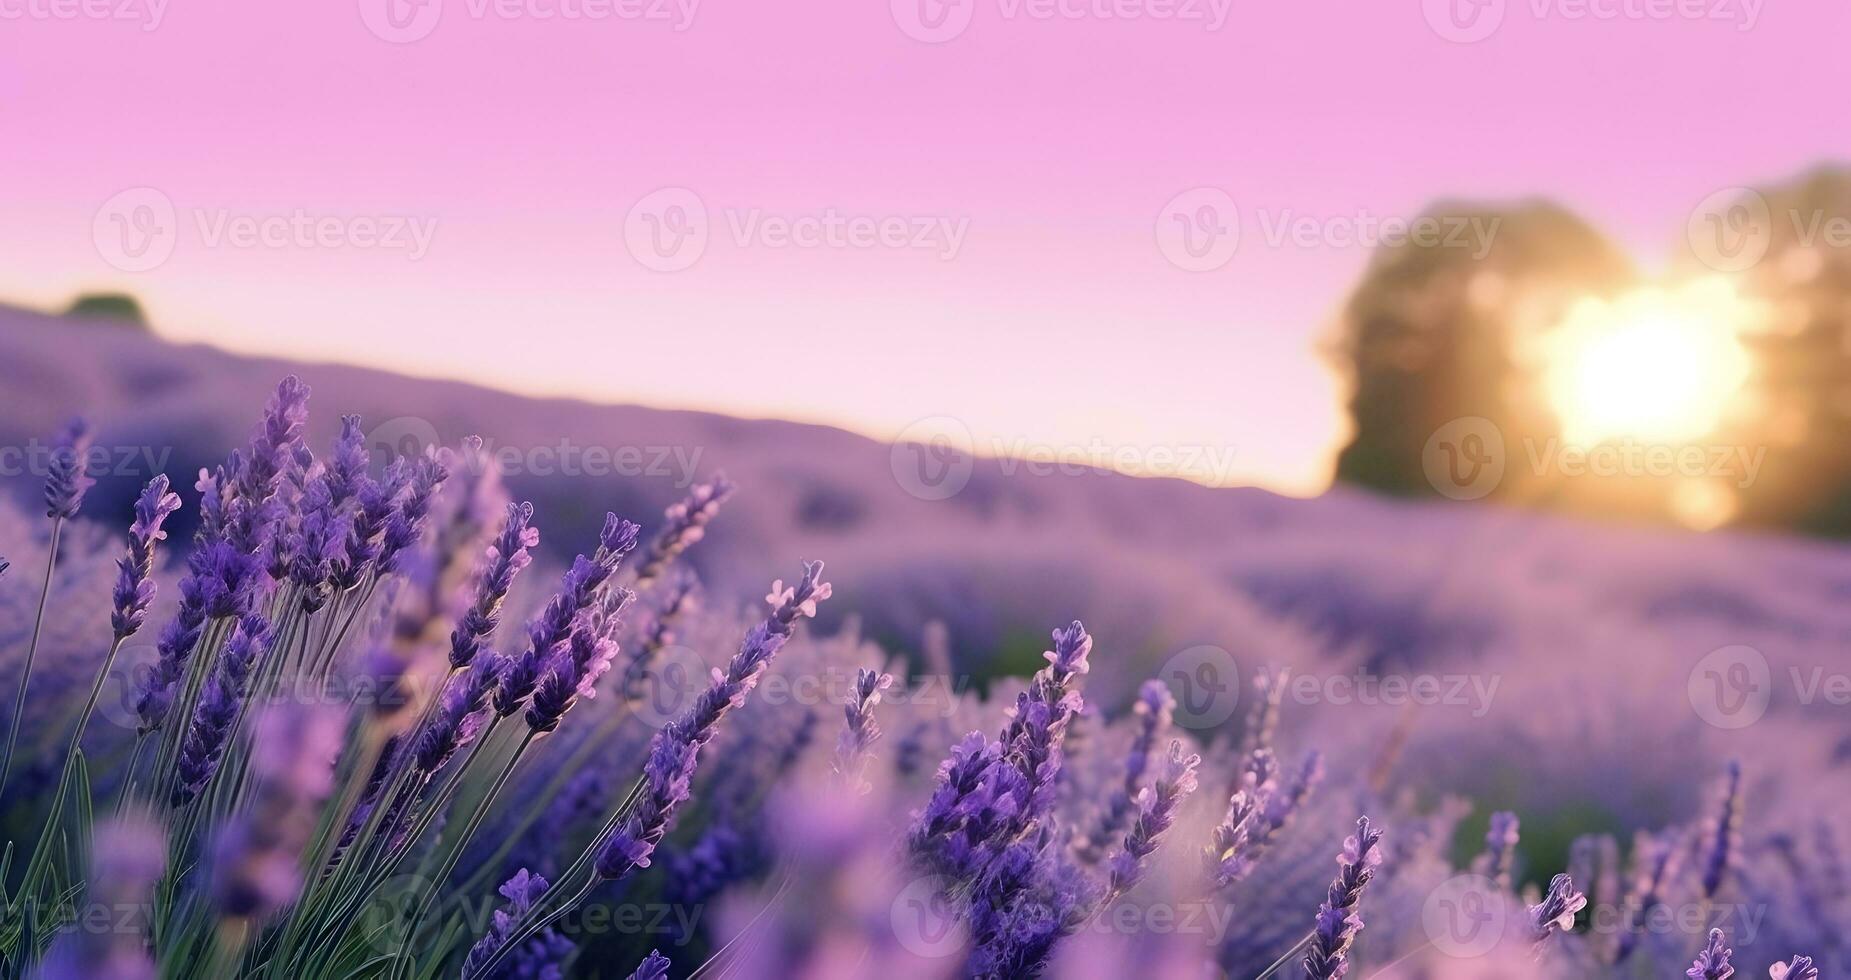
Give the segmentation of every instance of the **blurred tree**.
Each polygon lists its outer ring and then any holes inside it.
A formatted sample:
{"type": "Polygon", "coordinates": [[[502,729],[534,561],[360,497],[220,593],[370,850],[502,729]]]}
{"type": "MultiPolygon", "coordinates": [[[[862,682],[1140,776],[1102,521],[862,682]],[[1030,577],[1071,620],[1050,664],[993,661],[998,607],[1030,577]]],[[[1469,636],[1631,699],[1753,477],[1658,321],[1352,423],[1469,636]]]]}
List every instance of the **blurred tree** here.
{"type": "MultiPolygon", "coordinates": [[[[1330,355],[1350,377],[1352,437],[1336,461],[1336,480],[1403,496],[1435,495],[1423,468],[1423,450],[1433,433],[1457,418],[1477,416],[1496,423],[1514,462],[1524,436],[1553,433],[1554,423],[1540,403],[1521,365],[1524,338],[1553,325],[1572,301],[1591,295],[1610,295],[1632,284],[1635,273],[1629,260],[1580,218],[1548,202],[1526,202],[1509,208],[1440,204],[1422,216],[1436,221],[1441,234],[1381,246],[1341,313],[1330,355]]],[[[1531,492],[1516,466],[1511,466],[1495,494],[1507,498],[1531,492]]]]}
{"type": "Polygon", "coordinates": [[[117,321],[125,325],[132,325],[144,331],[149,330],[148,320],[142,307],[132,295],[124,293],[87,293],[79,296],[64,313],[69,316],[117,321]]]}
{"type": "Polygon", "coordinates": [[[1718,441],[1767,449],[1766,460],[1754,485],[1740,489],[1740,524],[1787,528],[1837,537],[1851,535],[1851,168],[1826,165],[1787,181],[1745,193],[1721,215],[1738,219],[1717,232],[1733,235],[1744,249],[1766,250],[1738,275],[1741,291],[1767,302],[1769,317],[1749,339],[1756,356],[1756,374],[1750,383],[1748,409],[1718,441]]]}

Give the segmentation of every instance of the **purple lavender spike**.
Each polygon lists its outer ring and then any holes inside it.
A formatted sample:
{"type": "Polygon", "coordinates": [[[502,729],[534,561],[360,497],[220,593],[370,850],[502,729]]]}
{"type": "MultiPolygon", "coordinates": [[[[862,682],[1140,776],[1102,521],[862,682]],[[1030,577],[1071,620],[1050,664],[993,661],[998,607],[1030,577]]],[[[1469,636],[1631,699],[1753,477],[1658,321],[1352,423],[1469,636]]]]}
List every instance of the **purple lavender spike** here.
{"type": "Polygon", "coordinates": [[[240,620],[223,652],[215,663],[196,708],[177,760],[178,771],[171,801],[176,808],[190,802],[214,775],[227,744],[233,724],[242,708],[252,672],[268,648],[271,639],[269,623],[260,615],[252,614],[240,620]]]}
{"type": "Polygon", "coordinates": [[[735,486],[722,475],[716,475],[710,483],[695,486],[687,498],[672,505],[665,511],[666,525],[651,543],[637,572],[636,582],[639,589],[655,581],[680,554],[703,538],[706,524],[717,514],[721,504],[734,492],[735,486]]]}
{"type": "Polygon", "coordinates": [[[78,513],[85,494],[94,482],[87,474],[88,455],[91,442],[91,433],[86,422],[80,418],[71,421],[51,445],[43,491],[48,517],[56,519],[70,519],[78,513]]]}
{"type": "Polygon", "coordinates": [[[894,684],[892,675],[860,667],[852,692],[844,708],[845,725],[836,745],[834,768],[858,793],[870,789],[864,778],[868,750],[881,736],[882,732],[874,716],[874,709],[882,701],[882,692],[894,684]]]}
{"type": "Polygon", "coordinates": [[[670,959],[664,956],[658,951],[652,950],[645,959],[630,976],[627,980],[667,980],[668,972],[671,965],[670,959]]]}
{"type": "Polygon", "coordinates": [[[677,621],[696,608],[697,578],[685,571],[674,583],[653,616],[647,635],[634,654],[628,657],[617,685],[626,703],[633,706],[641,703],[644,696],[643,683],[662,650],[675,641],[677,621]]]}
{"type": "Polygon", "coordinates": [[[449,661],[453,670],[469,666],[485,639],[494,633],[499,624],[503,605],[515,579],[532,561],[529,550],[539,544],[540,530],[530,525],[535,511],[531,501],[508,505],[502,529],[487,551],[484,568],[478,580],[472,602],[459,619],[456,629],[451,634],[449,661]]]}
{"type": "Polygon", "coordinates": [[[601,879],[620,879],[647,864],[682,802],[686,800],[700,749],[713,738],[719,721],[746,700],[779,650],[794,632],[798,619],[814,615],[817,603],[831,596],[831,586],[822,580],[823,562],[808,562],[799,584],[788,588],[776,581],[767,599],[774,609],[769,617],[752,628],[723,673],[717,671],[712,683],[680,717],[661,728],[653,738],[644,771],[644,788],[633,810],[598,847],[594,867],[601,879]]]}
{"type": "MultiPolygon", "coordinates": [[[[548,889],[548,881],[522,867],[498,889],[508,903],[494,912],[489,926],[482,937],[466,955],[461,975],[470,980],[485,980],[481,972],[505,940],[511,937],[522,921],[548,889]]],[[[509,977],[541,977],[550,975],[542,970],[554,956],[557,936],[549,931],[528,940],[506,957],[495,975],[509,977]]],[[[551,975],[558,975],[558,965],[553,962],[551,975]]]]}
{"type": "Polygon", "coordinates": [[[41,980],[154,980],[158,973],[142,939],[147,909],[151,910],[154,888],[164,874],[167,849],[164,832],[157,825],[139,818],[124,818],[96,826],[93,836],[89,890],[84,899],[85,907],[113,910],[110,929],[81,928],[72,931],[56,943],[34,975],[41,980]]]}
{"type": "Polygon", "coordinates": [[[385,531],[411,479],[411,471],[405,460],[399,459],[389,465],[382,479],[363,478],[355,494],[357,505],[348,524],[348,533],[342,548],[334,560],[331,580],[336,591],[347,592],[357,587],[373,571],[383,552],[385,531]]]}
{"type": "Polygon", "coordinates": [[[287,550],[290,556],[289,577],[297,587],[302,610],[310,614],[319,611],[331,596],[333,565],[349,532],[349,519],[333,490],[334,479],[325,470],[312,475],[298,503],[299,517],[291,534],[287,550]]]}
{"type": "Polygon", "coordinates": [[[1566,932],[1572,929],[1575,916],[1587,903],[1587,897],[1575,889],[1572,879],[1567,874],[1558,874],[1553,877],[1543,901],[1529,909],[1529,924],[1534,953],[1539,955],[1546,946],[1551,936],[1558,931],[1566,932]]]}
{"type": "Polygon", "coordinates": [[[1691,980],[1729,980],[1736,972],[1730,961],[1734,951],[1725,945],[1725,935],[1721,929],[1713,928],[1709,933],[1706,946],[1699,953],[1686,975],[1691,980]]]}
{"type": "Polygon", "coordinates": [[[1175,702],[1167,685],[1158,680],[1147,680],[1141,687],[1134,709],[1135,731],[1125,764],[1123,782],[1113,793],[1092,832],[1076,839],[1075,854],[1088,864],[1095,864],[1102,859],[1109,844],[1124,831],[1135,809],[1135,802],[1143,787],[1144,776],[1159,739],[1170,728],[1175,702]]]}
{"type": "Polygon", "coordinates": [[[1770,980],[1818,980],[1820,974],[1811,957],[1796,955],[1786,963],[1775,963],[1769,969],[1770,980]]]}
{"type": "Polygon", "coordinates": [[[450,475],[449,461],[452,455],[447,452],[441,453],[428,452],[411,464],[411,474],[406,491],[389,517],[383,534],[377,570],[381,576],[399,571],[399,561],[407,549],[423,540],[433,499],[450,475]]]}
{"type": "Polygon", "coordinates": [[[479,732],[482,720],[480,716],[504,666],[504,658],[492,651],[481,651],[472,665],[445,686],[437,709],[419,734],[415,746],[415,766],[420,773],[428,775],[437,771],[461,748],[469,744],[479,732]]]}
{"type": "Polygon", "coordinates": [[[125,639],[141,629],[158,587],[151,578],[157,544],[166,537],[162,527],[166,519],[181,507],[180,497],[168,490],[168,478],[164,475],[156,475],[146,485],[135,506],[135,517],[129,530],[127,554],[118,561],[118,575],[114,589],[111,622],[117,640],[125,639]]]}
{"type": "Polygon", "coordinates": [[[1006,760],[1016,767],[1026,781],[1025,798],[1009,836],[1014,836],[1034,825],[1051,808],[1061,762],[1059,747],[1068,723],[1084,704],[1077,690],[1079,678],[1090,670],[1087,658],[1094,642],[1077,619],[1069,627],[1053,631],[1054,648],[1042,654],[1049,663],[1031,678],[1028,690],[1019,695],[1010,719],[1001,736],[1006,760]]]}
{"type": "Polygon", "coordinates": [[[1137,815],[1120,851],[1109,861],[1108,902],[1134,885],[1143,874],[1146,860],[1156,849],[1162,836],[1170,827],[1181,804],[1197,787],[1196,770],[1201,761],[1199,755],[1185,752],[1180,740],[1172,740],[1153,783],[1141,791],[1137,801],[1137,815]]]}
{"type": "Polygon", "coordinates": [[[1340,871],[1328,888],[1326,899],[1316,916],[1312,942],[1302,962],[1309,980],[1341,980],[1349,971],[1348,953],[1364,923],[1360,915],[1360,901],[1364,890],[1373,878],[1381,856],[1376,847],[1382,835],[1381,830],[1373,828],[1367,816],[1357,822],[1357,833],[1347,839],[1338,860],[1340,871]]]}
{"type": "Polygon", "coordinates": [[[606,595],[604,603],[610,605],[603,622],[594,624],[585,615],[574,629],[565,650],[555,652],[543,668],[530,700],[525,717],[532,731],[544,733],[554,730],[565,713],[581,698],[595,698],[596,684],[609,668],[619,646],[608,637],[618,626],[623,608],[635,594],[629,591],[620,589],[606,595]]]}
{"type": "Polygon", "coordinates": [[[1491,815],[1486,838],[1486,850],[1480,859],[1484,874],[1506,889],[1510,886],[1514,853],[1520,838],[1520,823],[1516,814],[1508,811],[1498,811],[1491,815]]]}
{"type": "Polygon", "coordinates": [[[223,917],[263,922],[295,899],[301,886],[301,856],[316,828],[322,804],[332,792],[334,762],[341,749],[344,713],[282,702],[259,718],[251,737],[251,769],[256,788],[247,807],[219,837],[214,853],[210,891],[214,905],[223,917]]]}
{"type": "Polygon", "coordinates": [[[1719,810],[1715,819],[1711,845],[1705,857],[1701,881],[1704,897],[1710,898],[1716,895],[1730,866],[1733,854],[1739,849],[1741,802],[1741,767],[1739,761],[1732,760],[1728,763],[1719,810]]]}

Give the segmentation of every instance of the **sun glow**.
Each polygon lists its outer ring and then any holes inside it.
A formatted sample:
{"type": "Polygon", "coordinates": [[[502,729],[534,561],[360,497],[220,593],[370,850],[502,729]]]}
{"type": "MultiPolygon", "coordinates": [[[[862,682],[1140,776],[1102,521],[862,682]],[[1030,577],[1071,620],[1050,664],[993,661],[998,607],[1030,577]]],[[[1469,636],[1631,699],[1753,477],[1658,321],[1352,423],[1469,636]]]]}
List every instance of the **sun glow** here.
{"type": "Polygon", "coordinates": [[[1716,430],[1750,373],[1750,356],[1741,335],[1756,316],[1753,305],[1736,294],[1729,282],[1712,278],[1677,287],[1640,289],[1612,300],[1587,299],[1576,305],[1559,326],[1540,339],[1541,379],[1547,402],[1558,418],[1566,443],[1588,446],[1620,437],[1669,444],[1691,443],[1716,430]]]}

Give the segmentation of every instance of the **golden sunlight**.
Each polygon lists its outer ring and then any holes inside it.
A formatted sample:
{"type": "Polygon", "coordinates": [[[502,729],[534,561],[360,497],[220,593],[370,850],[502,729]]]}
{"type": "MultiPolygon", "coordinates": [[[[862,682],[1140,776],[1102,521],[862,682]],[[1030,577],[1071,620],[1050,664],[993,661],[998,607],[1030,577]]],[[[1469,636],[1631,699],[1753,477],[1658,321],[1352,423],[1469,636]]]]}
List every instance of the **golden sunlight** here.
{"type": "Polygon", "coordinates": [[[1673,287],[1639,289],[1612,300],[1586,299],[1577,304],[1558,327],[1539,338],[1543,392],[1568,444],[1591,446],[1610,439],[1627,438],[1664,444],[1688,443],[1713,432],[1750,375],[1751,360],[1741,338],[1756,318],[1755,305],[1738,295],[1727,280],[1711,278],[1673,287]]]}

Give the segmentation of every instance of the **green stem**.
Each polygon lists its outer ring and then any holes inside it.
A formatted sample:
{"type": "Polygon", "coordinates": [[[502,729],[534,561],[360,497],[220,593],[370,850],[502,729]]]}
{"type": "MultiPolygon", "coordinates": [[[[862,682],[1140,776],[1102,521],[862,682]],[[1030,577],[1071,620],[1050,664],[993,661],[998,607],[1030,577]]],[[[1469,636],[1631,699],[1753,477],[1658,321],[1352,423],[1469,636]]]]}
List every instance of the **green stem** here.
{"type": "Polygon", "coordinates": [[[32,636],[27,652],[13,707],[13,711],[4,751],[0,756],[0,796],[3,796],[20,729],[28,687],[40,638],[55,566],[63,522],[64,518],[55,516],[52,519],[41,597],[38,604],[32,636]]]}
{"type": "Polygon", "coordinates": [[[407,957],[423,918],[427,914],[462,855],[462,851],[485,818],[499,792],[505,785],[526,750],[532,743],[537,734],[530,728],[523,736],[510,757],[471,814],[462,831],[450,846],[449,851],[440,869],[431,879],[433,887],[426,891],[409,919],[394,960],[392,977],[403,977],[407,957]]]}
{"type": "Polygon", "coordinates": [[[54,837],[62,814],[81,740],[100,697],[103,687],[126,636],[118,633],[112,642],[83,709],[80,713],[56,783],[57,790],[30,861],[21,888],[21,894],[30,896],[33,892],[38,878],[46,866],[50,856],[50,841],[54,837]]]}

